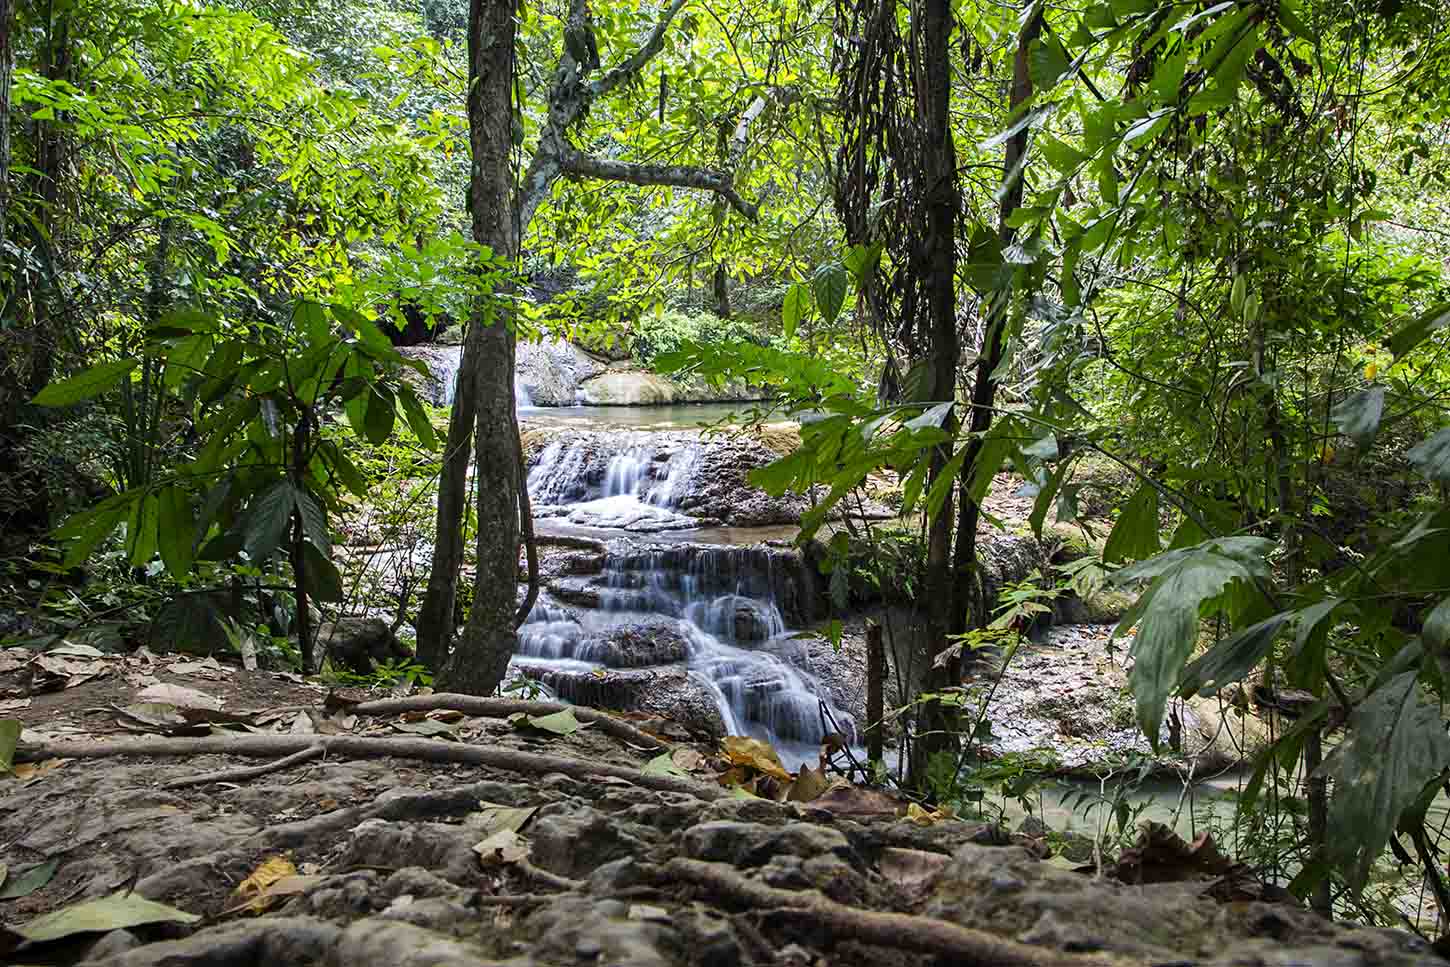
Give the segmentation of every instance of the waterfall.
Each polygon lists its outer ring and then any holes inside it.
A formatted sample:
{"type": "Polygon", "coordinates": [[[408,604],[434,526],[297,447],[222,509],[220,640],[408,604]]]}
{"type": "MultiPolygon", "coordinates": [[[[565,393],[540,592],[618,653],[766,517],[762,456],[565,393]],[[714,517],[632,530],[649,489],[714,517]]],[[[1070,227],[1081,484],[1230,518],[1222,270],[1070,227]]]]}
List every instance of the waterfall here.
{"type": "MultiPolygon", "coordinates": [[[[433,383],[432,401],[439,406],[452,406],[456,397],[456,385],[461,364],[462,346],[428,346],[425,358],[433,383]]],[[[516,375],[514,379],[515,405],[517,409],[533,407],[532,399],[521,377],[516,375]]]]}
{"type": "MultiPolygon", "coordinates": [[[[602,687],[596,670],[683,661],[690,676],[710,692],[728,733],[754,735],[771,742],[789,762],[813,760],[825,733],[818,697],[823,691],[808,670],[803,644],[790,633],[786,615],[800,608],[799,559],[787,552],[764,547],[675,545],[634,549],[617,546],[606,555],[601,574],[590,583],[586,600],[597,600],[597,606],[574,611],[543,595],[519,630],[518,664],[548,681],[567,700],[588,700],[602,687]],[[643,641],[646,653],[642,661],[627,653],[629,643],[643,641]]],[[[854,740],[857,726],[850,716],[827,701],[835,721],[854,740]]]]}
{"type": "Polygon", "coordinates": [[[678,510],[691,492],[691,482],[701,461],[702,444],[690,435],[637,432],[574,432],[550,442],[533,461],[526,481],[537,516],[561,518],[583,526],[645,532],[686,529],[700,524],[678,510]]]}

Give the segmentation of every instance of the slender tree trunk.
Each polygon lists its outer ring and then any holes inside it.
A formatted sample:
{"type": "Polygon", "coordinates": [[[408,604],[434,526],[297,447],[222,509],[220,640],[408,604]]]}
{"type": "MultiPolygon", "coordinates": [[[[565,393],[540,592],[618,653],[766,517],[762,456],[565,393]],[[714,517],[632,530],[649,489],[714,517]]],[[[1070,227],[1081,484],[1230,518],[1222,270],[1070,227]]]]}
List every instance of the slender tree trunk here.
{"type": "MultiPolygon", "coordinates": [[[[959,477],[960,501],[953,569],[959,590],[954,606],[953,629],[959,633],[986,618],[976,563],[977,546],[976,537],[982,507],[967,493],[982,449],[982,441],[993,420],[997,383],[993,376],[1004,357],[1011,293],[998,293],[989,311],[982,349],[976,366],[968,422],[971,435],[959,477]]],[[[1004,160],[1006,184],[999,211],[999,237],[1004,249],[1014,241],[1015,231],[1008,222],[1023,202],[1023,172],[1019,170],[1027,148],[1029,132],[1026,128],[1007,141],[1004,160]]],[[[1010,100],[1012,116],[1033,94],[1029,65],[1030,48],[1042,32],[1042,15],[1040,11],[1024,25],[1016,52],[1010,100]]]]}
{"type": "MultiPolygon", "coordinates": [[[[917,95],[925,145],[923,175],[929,188],[925,203],[927,231],[924,243],[929,282],[926,294],[929,303],[933,401],[955,400],[958,356],[955,280],[955,232],[959,195],[949,111],[951,94],[950,41],[953,23],[950,0],[926,0],[921,17],[911,28],[923,62],[917,95]]],[[[947,648],[955,589],[951,571],[952,509],[950,497],[930,522],[926,574],[928,655],[924,655],[928,691],[959,684],[957,662],[938,667],[932,659],[947,648]]],[[[933,701],[922,706],[913,748],[912,783],[922,785],[930,759],[940,753],[950,753],[956,742],[956,717],[950,707],[933,701]]],[[[940,447],[931,457],[929,480],[935,481],[944,470],[949,453],[940,447]]]]}
{"type": "MultiPolygon", "coordinates": [[[[439,681],[450,690],[486,695],[498,688],[517,643],[515,624],[520,536],[520,441],[514,399],[515,339],[503,300],[489,297],[476,305],[468,339],[476,357],[476,423],[474,428],[477,511],[476,566],[473,604],[458,645],[444,666],[439,681]]],[[[470,80],[468,107],[472,160],[469,194],[474,239],[490,248],[498,262],[511,267],[518,251],[512,159],[514,47],[516,27],[513,0],[471,0],[469,34],[470,80]]]]}
{"type": "Polygon", "coordinates": [[[717,316],[722,319],[727,319],[731,317],[732,313],[729,291],[729,280],[725,265],[717,262],[713,274],[713,289],[714,311],[717,316]]]}
{"type": "MultiPolygon", "coordinates": [[[[10,114],[13,67],[12,30],[14,7],[14,0],[0,0],[0,279],[5,278],[8,260],[5,254],[7,239],[8,219],[10,200],[10,114]]],[[[4,309],[11,289],[6,285],[3,289],[6,298],[0,300],[0,310],[4,309]]]]}

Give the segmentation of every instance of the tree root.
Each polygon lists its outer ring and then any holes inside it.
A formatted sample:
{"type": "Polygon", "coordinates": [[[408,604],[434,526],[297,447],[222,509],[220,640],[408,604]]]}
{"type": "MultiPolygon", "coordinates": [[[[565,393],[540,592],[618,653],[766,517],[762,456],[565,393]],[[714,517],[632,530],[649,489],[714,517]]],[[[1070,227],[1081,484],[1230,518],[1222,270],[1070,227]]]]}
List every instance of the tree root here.
{"type": "Polygon", "coordinates": [[[118,756],[194,756],[211,754],[256,757],[291,756],[316,745],[329,757],[352,758],[400,757],[438,763],[457,762],[531,775],[558,773],[582,781],[601,776],[618,778],[647,789],[685,794],[710,802],[729,795],[719,786],[673,776],[645,774],[641,769],[564,757],[426,739],[331,735],[244,735],[234,734],[189,738],[147,738],[101,741],[54,741],[26,745],[18,751],[27,760],[56,757],[99,758],[118,756]]]}
{"type": "Polygon", "coordinates": [[[286,770],[301,763],[324,756],[325,749],[315,743],[296,753],[263,765],[211,772],[169,781],[163,784],[162,788],[172,789],[216,782],[240,782],[286,770]]]}
{"type": "Polygon", "coordinates": [[[557,890],[568,892],[582,892],[585,886],[583,881],[555,874],[549,871],[537,867],[526,859],[514,860],[514,865],[519,872],[532,881],[557,890]]]}
{"type": "Polygon", "coordinates": [[[1024,944],[937,918],[863,910],[837,903],[817,893],[777,889],[749,879],[727,865],[675,857],[666,864],[663,871],[665,882],[683,880],[704,888],[711,893],[766,913],[782,913],[809,921],[840,939],[940,956],[948,963],[986,967],[1035,967],[1050,964],[1078,967],[1118,963],[1110,957],[1073,954],[1024,944]]]}
{"type": "Polygon", "coordinates": [[[571,709],[579,720],[593,725],[606,734],[651,751],[663,751],[669,747],[661,740],[609,714],[591,708],[560,703],[483,697],[454,693],[439,693],[363,702],[349,709],[355,714],[382,716],[407,712],[430,711],[447,709],[484,717],[503,718],[516,713],[543,715],[571,709]]]}

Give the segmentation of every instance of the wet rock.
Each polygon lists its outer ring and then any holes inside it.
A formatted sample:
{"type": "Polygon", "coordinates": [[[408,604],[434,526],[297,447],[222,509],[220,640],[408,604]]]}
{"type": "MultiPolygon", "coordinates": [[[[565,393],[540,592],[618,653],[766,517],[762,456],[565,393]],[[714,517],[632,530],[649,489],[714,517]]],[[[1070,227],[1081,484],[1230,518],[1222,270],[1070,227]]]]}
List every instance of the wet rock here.
{"type": "Polygon", "coordinates": [[[583,608],[597,609],[601,602],[601,589],[590,580],[578,578],[564,578],[549,582],[546,587],[550,595],[561,602],[583,608]]]}
{"type": "Polygon", "coordinates": [[[693,734],[712,739],[725,735],[725,727],[713,693],[684,667],[679,665],[640,669],[607,670],[602,673],[558,669],[518,662],[516,666],[520,674],[543,683],[557,696],[573,703],[604,709],[648,712],[676,723],[693,734]]]}
{"type": "Polygon", "coordinates": [[[569,342],[552,337],[537,341],[520,342],[517,347],[516,384],[527,393],[532,406],[571,406],[578,402],[580,383],[605,371],[607,363],[569,342]]]}
{"type": "Polygon", "coordinates": [[[611,370],[592,377],[582,382],[580,388],[583,402],[593,405],[657,405],[681,402],[679,390],[673,382],[666,378],[649,372],[624,370],[611,370]]]}

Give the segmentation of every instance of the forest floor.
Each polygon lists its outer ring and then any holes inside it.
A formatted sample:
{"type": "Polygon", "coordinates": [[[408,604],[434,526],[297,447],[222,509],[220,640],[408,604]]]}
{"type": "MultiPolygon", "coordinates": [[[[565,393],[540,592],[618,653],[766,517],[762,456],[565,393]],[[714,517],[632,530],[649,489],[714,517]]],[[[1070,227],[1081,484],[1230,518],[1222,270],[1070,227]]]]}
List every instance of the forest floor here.
{"type": "Polygon", "coordinates": [[[669,723],[534,703],[433,694],[400,698],[322,688],[290,675],[249,671],[207,660],[90,655],[80,647],[71,655],[0,652],[0,714],[23,723],[14,773],[0,782],[0,954],[7,963],[174,967],[323,964],[341,967],[508,964],[734,965],[1081,964],[1428,964],[1440,961],[1409,935],[1328,923],[1272,895],[1206,845],[1152,839],[1102,868],[1075,873],[1043,837],[955,819],[810,772],[784,777],[758,747],[713,748],[675,740],[669,723]],[[729,787],[744,782],[761,798],[729,787]]]}

